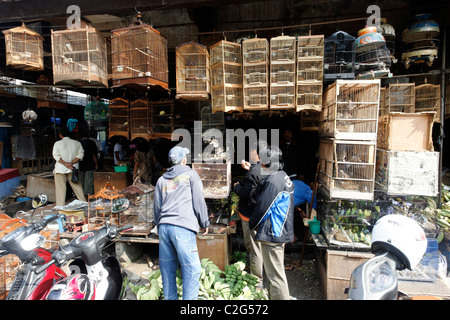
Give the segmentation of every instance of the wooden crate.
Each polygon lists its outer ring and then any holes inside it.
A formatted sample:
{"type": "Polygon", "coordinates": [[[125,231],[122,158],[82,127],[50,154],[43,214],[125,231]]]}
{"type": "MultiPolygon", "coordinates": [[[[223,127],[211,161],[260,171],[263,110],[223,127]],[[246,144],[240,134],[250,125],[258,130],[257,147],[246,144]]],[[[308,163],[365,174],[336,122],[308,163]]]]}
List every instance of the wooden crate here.
{"type": "Polygon", "coordinates": [[[433,123],[435,115],[435,112],[424,112],[422,113],[390,113],[389,115],[381,116],[379,119],[377,144],[377,148],[394,151],[434,151],[432,136],[433,123]]]}
{"type": "Polygon", "coordinates": [[[415,87],[415,113],[429,111],[436,112],[436,116],[434,122],[440,123],[441,121],[440,116],[441,118],[441,85],[436,85],[426,83],[415,87]]]}
{"type": "Polygon", "coordinates": [[[176,99],[182,99],[196,101],[208,100],[210,93],[210,57],[207,47],[195,42],[187,42],[176,47],[176,91],[177,89],[176,99]]]}
{"type": "Polygon", "coordinates": [[[168,90],[168,56],[167,39],[158,31],[146,24],[139,21],[138,25],[117,29],[111,31],[111,46],[112,74],[113,86],[118,86],[132,84],[137,84],[147,86],[157,86],[168,90]]]}
{"type": "Polygon", "coordinates": [[[362,252],[343,251],[333,250],[316,250],[316,264],[319,276],[319,283],[323,294],[326,300],[345,300],[349,297],[345,293],[345,289],[349,287],[350,279],[352,273],[354,269],[374,256],[372,253],[362,252]]]}
{"type": "Polygon", "coordinates": [[[207,235],[197,234],[197,246],[200,259],[206,258],[214,262],[221,270],[225,270],[225,266],[229,265],[229,256],[231,248],[229,244],[229,239],[228,234],[205,234],[207,235]]]}
{"type": "Polygon", "coordinates": [[[328,87],[324,93],[319,133],[323,137],[332,137],[336,139],[349,140],[359,140],[376,141],[377,136],[379,105],[380,79],[375,80],[338,80],[328,87]]]}
{"type": "Polygon", "coordinates": [[[386,115],[392,112],[415,113],[415,83],[397,83],[393,84],[391,83],[386,87],[385,98],[385,104],[384,109],[380,110],[380,115],[386,115]]]}
{"type": "Polygon", "coordinates": [[[44,69],[43,56],[43,37],[39,34],[26,27],[23,22],[22,26],[17,27],[3,31],[5,36],[6,58],[6,65],[18,69],[22,69],[28,71],[41,71],[44,69]]]}
{"type": "Polygon", "coordinates": [[[94,28],[86,25],[86,27],[77,29],[70,29],[55,31],[51,30],[53,71],[53,79],[54,83],[66,83],[72,85],[99,85],[108,86],[107,53],[107,46],[104,37],[94,28]]]}
{"type": "Polygon", "coordinates": [[[363,200],[373,200],[374,194],[375,163],[376,149],[376,142],[370,141],[336,140],[334,139],[321,139],[319,147],[319,160],[320,166],[319,181],[323,185],[325,193],[331,198],[363,200]]]}
{"type": "Polygon", "coordinates": [[[390,195],[402,195],[427,196],[434,197],[438,195],[439,177],[439,153],[427,151],[390,151],[379,149],[377,150],[376,165],[375,188],[384,192],[390,195]]]}
{"type": "Polygon", "coordinates": [[[242,70],[242,60],[241,45],[233,42],[225,41],[221,41],[211,46],[210,50],[211,72],[211,92],[212,112],[243,112],[243,93],[242,70]]]}
{"type": "Polygon", "coordinates": [[[109,121],[109,137],[118,136],[125,136],[128,140],[130,131],[129,120],[129,101],[121,98],[117,98],[110,100],[109,107],[109,117],[108,115],[109,121]]]}

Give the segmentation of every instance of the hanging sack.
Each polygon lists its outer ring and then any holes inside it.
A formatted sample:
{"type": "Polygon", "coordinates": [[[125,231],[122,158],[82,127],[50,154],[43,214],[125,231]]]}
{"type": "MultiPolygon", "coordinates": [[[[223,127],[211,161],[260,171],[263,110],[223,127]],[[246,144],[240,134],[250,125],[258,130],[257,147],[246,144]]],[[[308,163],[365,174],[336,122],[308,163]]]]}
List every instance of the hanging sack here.
{"type": "Polygon", "coordinates": [[[78,183],[79,182],[79,178],[78,174],[79,170],[77,168],[73,168],[72,170],[72,174],[71,181],[75,183],[78,183]]]}

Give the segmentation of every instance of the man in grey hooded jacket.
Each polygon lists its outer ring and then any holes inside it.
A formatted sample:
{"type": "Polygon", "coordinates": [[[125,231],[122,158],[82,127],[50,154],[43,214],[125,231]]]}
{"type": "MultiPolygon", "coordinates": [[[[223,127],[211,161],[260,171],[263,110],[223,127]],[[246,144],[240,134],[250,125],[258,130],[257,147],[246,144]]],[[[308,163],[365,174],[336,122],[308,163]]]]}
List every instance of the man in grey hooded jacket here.
{"type": "Polygon", "coordinates": [[[206,204],[203,195],[203,186],[199,176],[196,172],[186,165],[186,156],[190,151],[186,148],[176,146],[169,151],[169,161],[172,165],[163,176],[159,178],[155,186],[154,207],[154,217],[158,229],[159,241],[159,252],[160,268],[162,276],[164,296],[166,300],[178,300],[176,281],[176,273],[179,263],[181,267],[183,282],[183,300],[196,300],[198,297],[201,266],[197,248],[196,235],[201,228],[208,232],[209,223],[206,204]]]}

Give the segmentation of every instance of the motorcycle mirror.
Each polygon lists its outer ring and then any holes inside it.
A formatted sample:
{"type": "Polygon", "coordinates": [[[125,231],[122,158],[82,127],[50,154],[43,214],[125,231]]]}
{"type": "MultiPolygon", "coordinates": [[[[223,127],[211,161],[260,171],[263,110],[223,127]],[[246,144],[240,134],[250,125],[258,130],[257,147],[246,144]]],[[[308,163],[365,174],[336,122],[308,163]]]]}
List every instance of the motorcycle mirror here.
{"type": "Polygon", "coordinates": [[[31,234],[21,241],[21,245],[22,249],[26,251],[30,251],[41,246],[45,241],[45,237],[43,235],[39,234],[31,234]]]}
{"type": "Polygon", "coordinates": [[[34,209],[38,208],[47,204],[48,200],[48,199],[47,195],[42,193],[43,194],[39,194],[33,198],[32,202],[32,206],[34,209]]]}
{"type": "Polygon", "coordinates": [[[112,206],[112,210],[110,210],[114,213],[118,213],[123,211],[129,208],[129,201],[127,198],[123,197],[122,198],[118,198],[113,201],[112,206]]]}

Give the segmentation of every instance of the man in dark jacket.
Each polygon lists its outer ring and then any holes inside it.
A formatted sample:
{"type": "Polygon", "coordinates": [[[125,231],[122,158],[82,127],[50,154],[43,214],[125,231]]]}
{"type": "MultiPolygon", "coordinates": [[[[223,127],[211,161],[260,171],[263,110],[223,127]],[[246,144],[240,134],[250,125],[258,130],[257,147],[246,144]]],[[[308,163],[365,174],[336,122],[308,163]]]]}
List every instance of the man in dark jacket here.
{"type": "Polygon", "coordinates": [[[84,150],[84,158],[80,162],[79,170],[80,174],[80,182],[82,186],[85,195],[94,195],[94,171],[98,170],[98,156],[97,158],[98,151],[96,143],[89,138],[89,132],[87,128],[83,127],[80,129],[82,138],[80,141],[84,150]]]}
{"type": "Polygon", "coordinates": [[[183,282],[183,300],[197,300],[199,291],[199,280],[201,272],[201,265],[197,248],[196,235],[201,227],[207,234],[209,222],[206,204],[203,195],[203,186],[198,173],[186,165],[186,156],[190,151],[186,148],[176,146],[169,151],[169,162],[172,166],[158,180],[155,187],[154,204],[154,217],[159,237],[159,253],[160,267],[163,283],[164,299],[169,300],[178,300],[176,280],[176,273],[179,263],[181,267],[183,282]]]}
{"type": "Polygon", "coordinates": [[[250,218],[249,222],[249,226],[252,230],[256,230],[256,234],[255,239],[261,243],[261,247],[264,263],[264,269],[270,284],[269,293],[271,300],[289,300],[291,299],[284,267],[284,253],[285,243],[293,241],[294,237],[293,223],[294,203],[293,193],[294,189],[293,184],[289,177],[282,169],[282,154],[280,148],[268,146],[261,149],[259,155],[263,170],[268,176],[262,181],[261,181],[256,192],[256,205],[250,218]]]}

